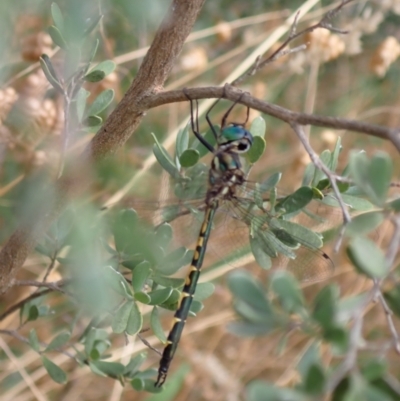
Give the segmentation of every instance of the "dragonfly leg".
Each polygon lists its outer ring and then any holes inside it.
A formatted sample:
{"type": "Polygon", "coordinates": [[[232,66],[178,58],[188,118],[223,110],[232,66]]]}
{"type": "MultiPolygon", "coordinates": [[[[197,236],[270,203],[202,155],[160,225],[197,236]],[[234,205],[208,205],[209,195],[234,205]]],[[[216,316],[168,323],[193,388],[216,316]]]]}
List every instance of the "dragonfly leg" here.
{"type": "MultiPolygon", "coordinates": [[[[224,127],[225,129],[227,119],[232,110],[236,105],[242,98],[245,94],[246,93],[242,92],[238,99],[234,102],[224,115],[222,119],[221,127],[221,131],[224,127]]],[[[249,113],[250,109],[247,105],[247,110],[246,121],[245,119],[244,123],[233,123],[234,125],[238,125],[243,127],[247,124],[249,117],[249,113]]]]}
{"type": "MultiPolygon", "coordinates": [[[[211,153],[215,153],[215,150],[213,146],[207,141],[202,136],[199,131],[198,112],[198,102],[196,98],[195,102],[196,100],[196,118],[194,118],[194,113],[193,100],[188,94],[184,88],[183,91],[185,95],[190,102],[191,121],[191,125],[192,131],[196,137],[211,153]]],[[[214,128],[212,126],[212,131],[215,137],[216,138],[217,138],[217,134],[214,128]]]]}

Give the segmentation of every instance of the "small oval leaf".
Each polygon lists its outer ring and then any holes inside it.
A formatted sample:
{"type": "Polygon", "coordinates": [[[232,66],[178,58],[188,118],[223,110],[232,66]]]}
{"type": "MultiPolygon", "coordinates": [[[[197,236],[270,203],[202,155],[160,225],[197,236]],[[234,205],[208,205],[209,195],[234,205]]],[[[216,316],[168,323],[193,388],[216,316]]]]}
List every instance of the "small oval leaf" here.
{"type": "Polygon", "coordinates": [[[179,158],[179,161],[182,167],[186,168],[194,166],[199,160],[200,159],[200,155],[198,151],[194,149],[186,149],[179,158]]]}
{"type": "Polygon", "coordinates": [[[150,321],[150,325],[153,332],[156,337],[164,344],[166,343],[167,338],[162,327],[159,315],[158,307],[156,306],[155,305],[151,313],[150,321]]]}
{"type": "Polygon", "coordinates": [[[264,138],[260,136],[255,136],[253,139],[253,143],[251,147],[246,154],[246,157],[249,162],[249,163],[253,164],[259,160],[263,154],[266,148],[266,142],[264,138]]]}
{"type": "Polygon", "coordinates": [[[61,48],[65,50],[68,50],[68,46],[64,38],[59,29],[55,26],[51,26],[48,28],[48,32],[52,39],[55,44],[61,48]]]}
{"type": "Polygon", "coordinates": [[[355,267],[360,271],[370,277],[377,278],[382,278],[386,276],[389,271],[384,254],[377,246],[374,242],[367,238],[361,237],[357,237],[352,240],[347,249],[347,253],[355,267]]]}
{"type": "Polygon", "coordinates": [[[109,106],[109,105],[112,101],[114,97],[114,91],[111,89],[107,89],[99,94],[94,101],[89,107],[87,111],[87,115],[90,116],[96,115],[100,113],[109,106]]]}
{"type": "Polygon", "coordinates": [[[51,378],[57,383],[62,384],[66,382],[67,380],[67,376],[65,372],[59,367],[47,358],[46,357],[42,355],[42,357],[41,357],[43,365],[51,378]]]}
{"type": "Polygon", "coordinates": [[[142,329],[143,321],[143,317],[135,301],[133,303],[127,324],[126,330],[127,334],[131,335],[135,335],[136,334],[142,329]]]}

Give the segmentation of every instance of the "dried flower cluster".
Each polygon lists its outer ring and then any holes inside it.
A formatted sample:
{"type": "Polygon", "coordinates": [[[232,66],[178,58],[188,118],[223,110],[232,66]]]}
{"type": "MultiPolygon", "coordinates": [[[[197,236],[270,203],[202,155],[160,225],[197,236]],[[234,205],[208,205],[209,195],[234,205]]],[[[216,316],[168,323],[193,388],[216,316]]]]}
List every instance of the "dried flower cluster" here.
{"type": "Polygon", "coordinates": [[[309,56],[312,60],[318,59],[321,63],[330,61],[338,57],[343,53],[345,49],[345,45],[342,39],[338,34],[334,34],[326,29],[318,29],[311,32],[306,36],[306,40],[309,44],[308,50],[309,56]]]}
{"type": "Polygon", "coordinates": [[[371,59],[370,64],[371,69],[377,76],[382,77],[384,76],[392,63],[399,57],[400,53],[400,45],[395,37],[389,36],[380,44],[374,53],[371,59]]]}

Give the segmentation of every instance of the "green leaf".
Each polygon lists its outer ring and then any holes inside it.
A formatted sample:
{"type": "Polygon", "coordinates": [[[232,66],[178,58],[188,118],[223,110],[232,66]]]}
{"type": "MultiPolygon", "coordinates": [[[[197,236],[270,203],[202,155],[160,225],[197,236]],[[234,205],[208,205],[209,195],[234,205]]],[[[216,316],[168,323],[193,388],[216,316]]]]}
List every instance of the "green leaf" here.
{"type": "Polygon", "coordinates": [[[91,49],[88,53],[89,53],[89,58],[88,56],[87,62],[90,63],[92,62],[97,52],[99,44],[99,39],[95,39],[92,44],[92,48],[91,49]]]}
{"type": "Polygon", "coordinates": [[[146,293],[141,291],[134,293],[134,298],[135,300],[144,304],[149,304],[151,300],[150,296],[146,293]]]}
{"type": "Polygon", "coordinates": [[[369,212],[361,214],[353,218],[351,222],[346,226],[346,234],[350,236],[355,236],[368,234],[371,231],[378,227],[384,220],[385,217],[383,212],[372,211],[374,212],[369,212]]]}
{"type": "Polygon", "coordinates": [[[129,378],[134,377],[134,376],[138,371],[140,367],[146,359],[147,355],[144,351],[131,359],[124,369],[123,376],[129,378]]]}
{"type": "MultiPolygon", "coordinates": [[[[132,379],[130,383],[134,390],[139,391],[137,392],[143,391],[145,387],[145,383],[144,379],[137,377],[136,377],[132,379]]],[[[154,385],[153,383],[153,387],[155,387],[154,385]]]]}
{"type": "Polygon", "coordinates": [[[121,273],[117,271],[111,266],[105,266],[103,269],[103,275],[104,279],[111,288],[116,292],[124,297],[129,299],[133,297],[133,292],[129,284],[121,273]]]}
{"type": "Polygon", "coordinates": [[[373,156],[371,160],[368,159],[365,153],[361,152],[356,153],[354,151],[350,156],[349,170],[354,181],[359,189],[369,197],[371,201],[379,206],[383,205],[386,199],[387,192],[389,188],[392,171],[392,163],[390,158],[387,154],[380,152],[373,156]]]}
{"type": "Polygon", "coordinates": [[[399,198],[395,200],[390,202],[386,205],[386,207],[391,209],[396,212],[399,212],[400,210],[400,198],[399,198]]]}
{"type": "Polygon", "coordinates": [[[164,249],[168,247],[173,237],[173,230],[170,224],[168,223],[164,223],[157,227],[155,234],[155,240],[157,243],[157,245],[164,249]]]}
{"type": "Polygon", "coordinates": [[[267,192],[271,190],[273,188],[275,188],[281,179],[282,175],[282,173],[278,172],[276,173],[274,173],[268,177],[265,181],[262,182],[260,186],[260,191],[263,192],[267,192]]]}
{"type": "Polygon", "coordinates": [[[325,329],[330,328],[336,321],[337,312],[338,306],[339,292],[339,288],[335,285],[329,285],[321,289],[321,290],[317,295],[314,301],[314,305],[312,315],[315,320],[325,329]]]}
{"type": "Polygon", "coordinates": [[[391,158],[388,154],[381,152],[377,152],[372,158],[369,168],[369,181],[378,205],[382,205],[385,203],[387,195],[391,180],[393,167],[391,158]]]}
{"type": "Polygon", "coordinates": [[[314,395],[322,395],[325,387],[326,377],[322,367],[320,364],[312,364],[309,368],[308,372],[307,372],[303,386],[304,391],[309,394],[314,395]]]}
{"type": "Polygon", "coordinates": [[[265,252],[263,244],[260,238],[258,237],[254,237],[250,236],[250,242],[251,250],[256,261],[261,268],[268,270],[272,268],[272,261],[270,256],[265,252]]]}
{"type": "Polygon", "coordinates": [[[36,320],[39,316],[39,310],[37,306],[36,305],[32,305],[29,307],[28,314],[28,321],[32,321],[36,320]]]}
{"type": "Polygon", "coordinates": [[[68,46],[64,38],[59,29],[55,26],[51,26],[48,28],[48,32],[51,37],[54,44],[65,50],[68,50],[68,46]]]}
{"type": "Polygon", "coordinates": [[[170,296],[166,301],[166,302],[162,304],[162,307],[164,307],[171,310],[174,310],[176,309],[181,296],[181,292],[179,290],[175,289],[173,289],[170,296]]]}
{"type": "Polygon", "coordinates": [[[309,187],[303,187],[299,188],[292,194],[281,201],[276,205],[276,210],[281,208],[285,209],[286,214],[294,213],[302,209],[311,202],[314,196],[313,190],[309,187]]]}
{"type": "Polygon", "coordinates": [[[248,401],[304,401],[309,400],[309,397],[303,394],[302,392],[292,389],[276,387],[273,385],[260,380],[255,380],[248,385],[246,389],[247,396],[246,399],[248,401]]]}
{"type": "Polygon", "coordinates": [[[100,22],[103,17],[103,15],[100,15],[96,17],[91,24],[87,27],[83,33],[83,37],[85,37],[89,35],[96,27],[100,22]]]}
{"type": "Polygon", "coordinates": [[[143,321],[143,317],[136,303],[137,302],[133,302],[132,309],[131,307],[129,318],[127,324],[126,330],[127,334],[131,335],[135,335],[136,334],[142,329],[143,321]]]}
{"type": "Polygon", "coordinates": [[[361,372],[365,379],[371,382],[372,381],[379,379],[385,376],[387,371],[387,366],[388,368],[386,361],[382,360],[375,359],[371,359],[367,361],[364,361],[362,366],[361,368],[361,372]]]}
{"type": "Polygon", "coordinates": [[[203,303],[200,302],[196,300],[193,300],[191,304],[190,309],[189,316],[196,316],[204,307],[203,303]]]}
{"type": "Polygon", "coordinates": [[[367,238],[363,237],[354,237],[347,248],[347,253],[354,266],[361,272],[372,278],[384,278],[388,274],[390,266],[388,266],[383,253],[374,242],[367,238]]]}
{"type": "Polygon", "coordinates": [[[204,282],[206,283],[201,283],[197,284],[196,290],[195,292],[194,299],[198,301],[203,301],[209,297],[213,294],[215,289],[215,285],[214,284],[209,282],[204,282]]]}
{"type": "Polygon", "coordinates": [[[114,71],[116,67],[116,63],[114,61],[110,60],[105,60],[96,65],[91,71],[91,72],[98,71],[102,71],[104,74],[105,77],[114,71]]]}
{"type": "Polygon", "coordinates": [[[141,291],[146,283],[151,273],[150,264],[148,261],[143,261],[137,265],[134,269],[133,273],[132,274],[132,286],[133,290],[135,293],[141,291]]]}
{"type": "Polygon", "coordinates": [[[250,131],[254,138],[255,137],[260,137],[264,138],[266,129],[266,124],[265,120],[262,116],[258,116],[253,120],[249,131],[250,131]]]}
{"type": "Polygon", "coordinates": [[[237,336],[242,337],[253,337],[257,336],[266,335],[273,331],[277,329],[277,322],[273,319],[264,318],[262,322],[240,321],[232,322],[228,323],[227,328],[229,332],[237,336]]]}
{"type": "Polygon", "coordinates": [[[326,328],[324,330],[323,336],[326,341],[330,342],[333,348],[333,353],[337,355],[342,355],[348,351],[349,341],[349,335],[347,330],[343,327],[337,324],[333,324],[326,328]]]}
{"type": "Polygon", "coordinates": [[[66,373],[59,367],[47,358],[46,357],[42,355],[41,357],[43,365],[51,378],[53,380],[57,383],[61,384],[66,383],[67,379],[66,373]]]}
{"type": "Polygon", "coordinates": [[[309,163],[306,167],[304,173],[302,181],[302,186],[310,186],[312,182],[313,178],[315,174],[316,168],[314,164],[313,163],[309,163]]]}
{"type": "Polygon", "coordinates": [[[102,117],[91,115],[85,119],[85,124],[89,127],[96,127],[101,125],[103,121],[102,117]]]}
{"type": "Polygon", "coordinates": [[[45,351],[49,351],[61,348],[68,342],[71,336],[71,333],[69,332],[65,332],[65,331],[60,333],[54,338],[53,338],[46,348],[45,351]]]}
{"type": "Polygon", "coordinates": [[[99,94],[92,104],[89,107],[87,111],[87,115],[91,116],[96,115],[100,113],[105,109],[108,107],[108,106],[112,101],[114,97],[114,91],[111,89],[107,89],[99,94]]]}
{"type": "Polygon", "coordinates": [[[392,288],[389,290],[384,292],[383,295],[391,310],[397,317],[400,317],[400,285],[397,284],[397,285],[392,288]]]}
{"type": "Polygon", "coordinates": [[[158,307],[156,306],[155,305],[151,313],[150,321],[150,325],[153,332],[156,337],[164,344],[166,343],[167,338],[162,327],[159,315],[158,307]]]}
{"type": "Polygon", "coordinates": [[[335,172],[337,167],[339,154],[342,148],[341,141],[341,137],[338,136],[336,142],[334,151],[332,152],[331,159],[330,168],[332,172],[335,172]]]}
{"type": "Polygon", "coordinates": [[[313,192],[313,197],[314,199],[318,199],[320,200],[324,199],[324,195],[323,194],[318,188],[314,187],[311,188],[313,192]]]}
{"type": "Polygon", "coordinates": [[[179,288],[180,287],[184,285],[185,280],[180,278],[175,278],[165,277],[157,275],[158,276],[153,277],[153,281],[156,283],[165,287],[179,288]]]}
{"type": "Polygon", "coordinates": [[[276,255],[268,254],[272,257],[276,257],[280,254],[286,257],[291,259],[295,259],[296,255],[292,248],[298,248],[298,242],[293,240],[284,230],[280,229],[276,229],[272,231],[261,231],[257,233],[263,241],[264,250],[268,253],[267,250],[273,250],[278,253],[276,255]]]}
{"type": "MultiPolygon", "coordinates": [[[[103,71],[97,70],[95,70],[91,72],[84,76],[84,79],[85,81],[95,83],[93,82],[98,82],[104,79],[106,75],[103,71]]],[[[109,88],[108,90],[110,90],[109,88]]]]}
{"type": "Polygon", "coordinates": [[[165,257],[165,263],[164,263],[157,267],[157,271],[160,271],[163,275],[167,275],[167,276],[171,275],[175,273],[184,266],[188,265],[191,261],[193,256],[193,251],[189,251],[186,247],[182,247],[173,251],[165,257]]]}
{"type": "Polygon", "coordinates": [[[304,350],[300,360],[297,365],[296,368],[299,373],[301,377],[302,382],[304,382],[311,366],[315,364],[321,364],[321,343],[318,338],[316,341],[310,342],[308,344],[304,350]]]}
{"type": "Polygon", "coordinates": [[[266,314],[271,310],[271,306],[265,294],[266,291],[263,287],[260,282],[247,272],[243,270],[236,270],[228,276],[228,286],[234,297],[239,299],[243,301],[254,308],[262,311],[266,314]]]}
{"type": "Polygon", "coordinates": [[[272,277],[271,284],[271,288],[275,293],[279,301],[282,306],[288,313],[292,313],[297,312],[301,309],[303,309],[304,303],[304,298],[297,281],[291,274],[285,271],[276,271],[272,277]]]}
{"type": "Polygon", "coordinates": [[[150,297],[150,305],[159,305],[166,301],[170,296],[172,292],[173,289],[170,287],[166,287],[168,288],[159,289],[149,292],[148,294],[150,297]]]}
{"type": "Polygon", "coordinates": [[[156,137],[152,132],[151,134],[154,139],[155,143],[153,146],[153,152],[158,162],[163,168],[166,171],[174,178],[179,178],[180,176],[179,171],[168,153],[164,148],[158,141],[156,137]]]}
{"type": "Polygon", "coordinates": [[[90,355],[93,349],[96,348],[99,343],[104,343],[109,340],[108,339],[109,335],[107,331],[103,329],[98,329],[93,327],[89,327],[85,333],[86,334],[83,339],[84,340],[85,354],[90,355]]]}
{"type": "Polygon", "coordinates": [[[266,148],[266,142],[264,138],[260,136],[256,136],[253,138],[253,142],[250,148],[246,153],[246,157],[249,162],[249,163],[253,164],[259,160],[263,154],[266,148]]]}
{"type": "Polygon", "coordinates": [[[339,300],[338,307],[338,318],[337,320],[341,323],[347,323],[352,320],[354,315],[366,302],[367,297],[365,293],[361,293],[356,295],[343,298],[339,300]]]}
{"type": "MultiPolygon", "coordinates": [[[[362,211],[368,211],[374,208],[373,204],[367,200],[360,197],[346,194],[342,194],[342,199],[346,205],[350,207],[355,210],[362,211]]],[[[334,207],[339,207],[339,204],[335,198],[331,196],[325,196],[323,203],[334,207]]]]}
{"type": "Polygon", "coordinates": [[[29,343],[31,346],[34,351],[39,352],[40,348],[40,346],[37,334],[35,329],[31,329],[29,333],[29,343]]]}
{"type": "Polygon", "coordinates": [[[189,125],[188,125],[184,128],[185,129],[179,130],[176,141],[175,153],[178,159],[180,158],[184,151],[188,149],[189,143],[189,125]]]}
{"type": "Polygon", "coordinates": [[[55,70],[54,69],[50,59],[46,54],[42,54],[42,55],[39,59],[40,64],[43,71],[46,77],[49,82],[60,94],[64,95],[64,90],[63,86],[59,80],[59,79],[55,70]]]}
{"type": "Polygon", "coordinates": [[[85,112],[87,98],[89,97],[90,93],[83,88],[80,88],[76,96],[76,107],[78,119],[81,122],[83,119],[85,112]]]}
{"type": "Polygon", "coordinates": [[[299,243],[311,249],[317,249],[322,247],[323,243],[321,237],[321,235],[305,227],[293,222],[279,219],[271,219],[270,224],[271,228],[282,229],[292,237],[299,243]]]}
{"type": "Polygon", "coordinates": [[[273,315],[264,313],[264,312],[257,308],[255,308],[244,301],[238,299],[234,299],[233,305],[235,312],[247,322],[256,323],[256,324],[268,322],[272,321],[275,323],[273,315]]]}
{"type": "Polygon", "coordinates": [[[52,17],[56,27],[58,28],[61,33],[64,29],[64,20],[63,16],[59,7],[56,3],[52,3],[51,6],[51,11],[52,17]]]}
{"type": "MultiPolygon", "coordinates": [[[[326,178],[326,177],[325,173],[318,168],[317,167],[314,171],[314,175],[311,186],[313,187],[317,187],[318,183],[322,180],[326,178]]],[[[319,156],[322,163],[329,168],[330,168],[331,158],[332,158],[331,153],[329,150],[324,150],[319,156]]]]}
{"type": "Polygon", "coordinates": [[[97,361],[91,361],[91,365],[96,367],[96,368],[107,376],[115,378],[117,378],[123,375],[125,368],[123,364],[117,362],[97,361]]]}
{"type": "Polygon", "coordinates": [[[194,166],[199,160],[200,156],[198,151],[194,149],[186,149],[181,155],[179,159],[179,161],[182,167],[186,168],[194,166]]]}
{"type": "Polygon", "coordinates": [[[129,301],[121,305],[121,306],[114,315],[113,317],[111,326],[114,333],[122,333],[126,330],[131,311],[134,306],[134,302],[129,301]]]}

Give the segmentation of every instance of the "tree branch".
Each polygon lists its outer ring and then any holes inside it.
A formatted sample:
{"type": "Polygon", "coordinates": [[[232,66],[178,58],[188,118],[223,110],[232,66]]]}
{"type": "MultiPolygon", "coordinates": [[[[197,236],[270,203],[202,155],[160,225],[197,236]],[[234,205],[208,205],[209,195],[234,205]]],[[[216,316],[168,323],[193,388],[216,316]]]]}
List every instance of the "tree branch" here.
{"type": "MultiPolygon", "coordinates": [[[[256,98],[247,93],[240,99],[239,103],[286,122],[289,124],[293,122],[302,125],[311,125],[342,130],[348,130],[366,134],[390,141],[400,153],[400,132],[398,129],[342,118],[295,112],[256,98]]],[[[242,91],[228,84],[223,87],[207,87],[188,89],[185,90],[192,99],[219,98],[223,96],[229,100],[234,101],[239,97],[242,91]]],[[[159,93],[153,96],[146,98],[144,106],[149,109],[155,107],[165,104],[188,100],[182,90],[178,90],[159,93]]]]}

